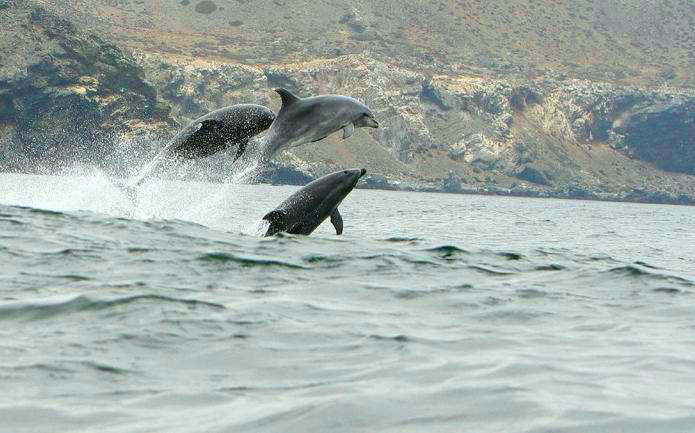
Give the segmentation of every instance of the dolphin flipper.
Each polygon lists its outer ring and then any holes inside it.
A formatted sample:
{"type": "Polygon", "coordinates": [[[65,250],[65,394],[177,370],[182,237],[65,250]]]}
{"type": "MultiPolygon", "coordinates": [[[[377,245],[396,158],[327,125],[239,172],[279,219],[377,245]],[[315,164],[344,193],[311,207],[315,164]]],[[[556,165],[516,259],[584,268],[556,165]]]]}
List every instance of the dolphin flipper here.
{"type": "Polygon", "coordinates": [[[335,227],[337,236],[338,235],[342,235],[343,231],[343,222],[342,217],[338,210],[338,208],[337,208],[332,212],[331,217],[331,222],[334,227],[335,227]]]}
{"type": "Polygon", "coordinates": [[[249,142],[249,139],[244,139],[239,142],[235,156],[233,160],[233,162],[240,158],[245,151],[249,142]]]}
{"type": "Polygon", "coordinates": [[[354,124],[352,123],[350,123],[344,127],[343,128],[343,139],[346,139],[352,136],[355,130],[354,124]]]}

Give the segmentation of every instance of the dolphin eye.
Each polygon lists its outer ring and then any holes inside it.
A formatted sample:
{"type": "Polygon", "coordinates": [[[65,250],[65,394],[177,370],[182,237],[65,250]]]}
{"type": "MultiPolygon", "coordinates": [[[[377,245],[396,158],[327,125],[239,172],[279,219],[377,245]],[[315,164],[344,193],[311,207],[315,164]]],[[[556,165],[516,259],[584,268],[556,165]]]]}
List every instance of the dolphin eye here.
{"type": "Polygon", "coordinates": [[[347,175],[348,173],[348,171],[343,171],[343,174],[347,175]]]}

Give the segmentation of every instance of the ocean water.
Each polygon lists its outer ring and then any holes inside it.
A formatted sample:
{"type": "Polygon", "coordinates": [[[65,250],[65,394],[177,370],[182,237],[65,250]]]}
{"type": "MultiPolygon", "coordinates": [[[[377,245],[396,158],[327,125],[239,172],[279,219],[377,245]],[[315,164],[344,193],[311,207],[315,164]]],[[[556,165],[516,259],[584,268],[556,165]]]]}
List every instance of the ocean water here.
{"type": "Polygon", "coordinates": [[[346,235],[337,238],[327,222],[310,237],[259,238],[259,219],[296,189],[257,185],[154,182],[146,186],[136,209],[102,176],[60,177],[0,174],[0,433],[39,432],[554,432],[694,432],[695,424],[695,207],[356,190],[341,205],[346,235]]]}

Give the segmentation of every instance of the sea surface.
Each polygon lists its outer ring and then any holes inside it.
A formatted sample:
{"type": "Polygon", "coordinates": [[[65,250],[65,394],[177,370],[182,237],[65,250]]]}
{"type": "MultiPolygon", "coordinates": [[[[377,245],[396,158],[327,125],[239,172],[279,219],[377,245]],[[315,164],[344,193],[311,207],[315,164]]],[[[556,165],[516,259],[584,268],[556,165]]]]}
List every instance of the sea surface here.
{"type": "Polygon", "coordinates": [[[584,433],[695,432],[695,207],[687,207],[560,200],[356,190],[341,205],[346,235],[337,237],[327,222],[310,237],[282,236],[261,239],[259,219],[293,192],[295,187],[157,181],[145,186],[135,208],[102,175],[60,177],[0,174],[0,433],[81,432],[283,432],[322,433],[353,432],[569,432],[584,433]]]}

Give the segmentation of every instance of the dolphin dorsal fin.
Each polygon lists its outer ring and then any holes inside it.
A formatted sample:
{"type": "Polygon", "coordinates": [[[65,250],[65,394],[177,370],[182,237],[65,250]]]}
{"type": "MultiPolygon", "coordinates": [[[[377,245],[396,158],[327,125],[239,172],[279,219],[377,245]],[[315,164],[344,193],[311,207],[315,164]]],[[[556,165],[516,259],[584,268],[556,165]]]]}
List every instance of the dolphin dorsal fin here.
{"type": "Polygon", "coordinates": [[[282,101],[282,105],[281,109],[294,103],[300,99],[289,91],[289,90],[282,88],[275,88],[277,89],[273,89],[280,95],[282,101]]]}

